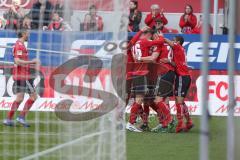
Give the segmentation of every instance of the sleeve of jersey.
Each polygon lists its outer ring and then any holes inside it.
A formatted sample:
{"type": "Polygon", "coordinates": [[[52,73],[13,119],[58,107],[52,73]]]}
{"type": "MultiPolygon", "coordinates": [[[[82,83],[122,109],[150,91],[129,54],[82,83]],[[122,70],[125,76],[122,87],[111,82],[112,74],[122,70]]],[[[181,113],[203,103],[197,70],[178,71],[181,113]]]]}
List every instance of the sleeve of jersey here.
{"type": "Polygon", "coordinates": [[[173,50],[177,50],[179,46],[177,45],[179,44],[175,43],[174,44],[172,48],[173,50]]]}
{"type": "Polygon", "coordinates": [[[14,58],[22,58],[23,54],[23,52],[19,45],[16,45],[13,50],[14,58]]]}

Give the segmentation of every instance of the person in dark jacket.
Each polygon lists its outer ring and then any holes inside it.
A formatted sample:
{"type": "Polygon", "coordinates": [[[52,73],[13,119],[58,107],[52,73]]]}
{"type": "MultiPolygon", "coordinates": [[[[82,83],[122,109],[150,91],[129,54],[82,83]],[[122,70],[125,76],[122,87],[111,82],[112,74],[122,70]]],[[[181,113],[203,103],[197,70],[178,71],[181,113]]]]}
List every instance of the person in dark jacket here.
{"type": "Polygon", "coordinates": [[[31,25],[32,27],[30,28],[35,29],[43,29],[43,28],[48,26],[51,20],[51,16],[53,8],[52,4],[47,0],[37,0],[39,1],[34,4],[33,5],[33,6],[31,10],[32,21],[31,25]],[[42,15],[43,19],[42,20],[42,24],[40,18],[41,16],[39,15],[42,15]]]}
{"type": "Polygon", "coordinates": [[[71,20],[71,16],[73,15],[73,11],[70,5],[68,3],[70,2],[65,3],[64,0],[57,0],[57,1],[54,7],[54,12],[57,12],[60,17],[64,19],[64,21],[70,22],[71,20]]]}
{"type": "Polygon", "coordinates": [[[84,19],[83,26],[84,31],[103,31],[103,26],[104,26],[102,17],[98,15],[97,14],[97,7],[95,5],[91,5],[89,8],[89,12],[85,15],[84,19]]]}
{"type": "Polygon", "coordinates": [[[141,22],[142,15],[141,11],[138,10],[138,2],[135,0],[131,0],[130,3],[130,7],[129,20],[128,31],[131,32],[138,32],[139,30],[139,25],[141,22]]]}

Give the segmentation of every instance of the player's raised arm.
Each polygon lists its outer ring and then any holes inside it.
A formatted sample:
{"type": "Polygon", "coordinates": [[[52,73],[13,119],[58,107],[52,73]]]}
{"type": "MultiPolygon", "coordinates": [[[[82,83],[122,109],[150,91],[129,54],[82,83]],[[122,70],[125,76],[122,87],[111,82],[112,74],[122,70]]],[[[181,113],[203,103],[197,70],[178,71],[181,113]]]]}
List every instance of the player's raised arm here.
{"type": "Polygon", "coordinates": [[[130,49],[131,49],[131,48],[139,39],[142,33],[149,29],[150,28],[146,26],[144,27],[140,30],[140,31],[136,33],[128,44],[127,48],[130,49]]]}
{"type": "Polygon", "coordinates": [[[166,38],[164,38],[164,42],[166,43],[171,47],[173,47],[174,46],[174,42],[166,38]]]}
{"type": "Polygon", "coordinates": [[[158,39],[150,41],[150,39],[147,43],[146,41],[146,46],[152,46],[159,45],[163,45],[164,43],[164,37],[160,36],[158,39]]]}

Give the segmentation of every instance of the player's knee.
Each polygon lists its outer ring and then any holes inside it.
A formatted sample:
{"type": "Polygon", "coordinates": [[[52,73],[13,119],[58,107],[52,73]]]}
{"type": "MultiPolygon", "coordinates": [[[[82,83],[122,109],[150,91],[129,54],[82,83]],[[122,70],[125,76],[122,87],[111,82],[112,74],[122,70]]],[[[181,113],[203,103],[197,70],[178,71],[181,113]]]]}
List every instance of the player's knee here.
{"type": "Polygon", "coordinates": [[[164,101],[165,101],[166,105],[167,103],[168,105],[170,100],[169,97],[166,97],[164,101]]]}
{"type": "Polygon", "coordinates": [[[182,97],[176,97],[176,99],[175,99],[177,104],[182,104],[184,102],[184,98],[182,97]]]}
{"type": "Polygon", "coordinates": [[[20,103],[25,99],[22,97],[17,97],[15,101],[19,103],[20,103]]]}
{"type": "Polygon", "coordinates": [[[138,104],[142,104],[143,100],[139,98],[134,101],[138,104]]]}
{"type": "Polygon", "coordinates": [[[155,103],[156,104],[162,101],[163,101],[163,97],[156,96],[154,101],[155,103]]]}
{"type": "Polygon", "coordinates": [[[17,94],[15,101],[19,103],[21,103],[24,99],[24,94],[17,94]]]}
{"type": "Polygon", "coordinates": [[[31,96],[30,94],[30,98],[32,101],[36,101],[37,97],[38,97],[37,94],[32,94],[31,96]]]}
{"type": "Polygon", "coordinates": [[[143,96],[141,95],[136,95],[135,102],[138,104],[142,104],[143,102],[143,96]]]}

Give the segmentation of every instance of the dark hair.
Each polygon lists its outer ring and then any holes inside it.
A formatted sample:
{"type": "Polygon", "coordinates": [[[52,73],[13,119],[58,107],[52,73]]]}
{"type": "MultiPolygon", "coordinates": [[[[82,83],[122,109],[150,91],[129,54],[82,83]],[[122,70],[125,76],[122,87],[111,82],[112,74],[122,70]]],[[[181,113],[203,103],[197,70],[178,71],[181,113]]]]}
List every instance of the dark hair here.
{"type": "Polygon", "coordinates": [[[147,33],[154,34],[154,30],[150,29],[147,29],[147,30],[142,33],[145,34],[149,34],[147,33]]]}
{"type": "Polygon", "coordinates": [[[94,5],[90,5],[89,10],[93,9],[97,9],[96,6],[97,5],[92,4],[94,5]]]}
{"type": "Polygon", "coordinates": [[[181,43],[179,44],[182,45],[183,45],[184,41],[184,38],[183,37],[179,35],[180,36],[175,36],[176,41],[181,43]]]}
{"type": "Polygon", "coordinates": [[[138,1],[136,0],[131,0],[130,2],[134,3],[136,6],[137,9],[138,7],[138,1]]]}
{"type": "Polygon", "coordinates": [[[27,29],[23,29],[18,31],[17,30],[17,34],[18,38],[22,38],[24,33],[27,33],[29,31],[27,29]]]}
{"type": "Polygon", "coordinates": [[[185,9],[187,6],[190,7],[192,12],[193,12],[193,8],[190,4],[186,4],[185,9]]]}

